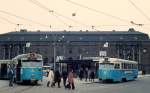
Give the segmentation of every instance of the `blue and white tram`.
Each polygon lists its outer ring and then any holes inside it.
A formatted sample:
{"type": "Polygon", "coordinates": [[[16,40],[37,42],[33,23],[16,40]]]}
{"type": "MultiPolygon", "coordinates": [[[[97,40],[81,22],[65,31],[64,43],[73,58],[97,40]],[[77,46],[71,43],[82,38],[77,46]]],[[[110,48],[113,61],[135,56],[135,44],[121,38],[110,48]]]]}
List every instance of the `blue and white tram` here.
{"type": "Polygon", "coordinates": [[[12,59],[12,64],[15,64],[15,80],[17,83],[21,83],[25,81],[29,81],[32,82],[37,83],[38,81],[43,79],[43,73],[42,69],[43,63],[42,55],[34,53],[30,53],[26,54],[23,54],[19,55],[12,59]]]}
{"type": "Polygon", "coordinates": [[[101,80],[111,80],[115,82],[119,82],[123,81],[134,80],[136,77],[137,79],[138,73],[138,69],[137,65],[138,66],[136,61],[124,60],[125,59],[110,58],[103,58],[105,59],[100,59],[99,63],[98,78],[101,80]]]}

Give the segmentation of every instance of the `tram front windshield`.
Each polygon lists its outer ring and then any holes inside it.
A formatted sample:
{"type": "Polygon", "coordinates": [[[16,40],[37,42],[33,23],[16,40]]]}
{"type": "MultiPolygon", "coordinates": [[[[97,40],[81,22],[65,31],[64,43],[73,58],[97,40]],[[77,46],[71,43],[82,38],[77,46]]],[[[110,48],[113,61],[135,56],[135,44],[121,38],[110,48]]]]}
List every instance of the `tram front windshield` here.
{"type": "Polygon", "coordinates": [[[25,67],[42,67],[42,60],[22,60],[22,66],[25,67]]]}
{"type": "Polygon", "coordinates": [[[114,69],[114,64],[112,63],[100,63],[99,68],[100,69],[114,69]]]}

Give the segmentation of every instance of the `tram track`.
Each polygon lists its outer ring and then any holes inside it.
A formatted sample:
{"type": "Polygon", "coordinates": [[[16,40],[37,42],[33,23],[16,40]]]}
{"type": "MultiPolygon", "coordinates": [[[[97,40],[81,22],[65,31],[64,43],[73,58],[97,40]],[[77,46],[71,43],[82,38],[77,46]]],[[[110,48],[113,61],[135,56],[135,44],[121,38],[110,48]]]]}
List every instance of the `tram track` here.
{"type": "Polygon", "coordinates": [[[5,89],[0,90],[0,93],[21,93],[29,90],[33,88],[34,87],[36,86],[16,86],[14,87],[8,87],[5,89]]]}
{"type": "Polygon", "coordinates": [[[21,93],[29,90],[33,88],[35,86],[30,86],[28,87],[14,92],[12,93],[21,93]]]}
{"type": "Polygon", "coordinates": [[[7,85],[4,86],[0,88],[0,93],[2,93],[2,92],[7,90],[11,88],[7,85]]]}

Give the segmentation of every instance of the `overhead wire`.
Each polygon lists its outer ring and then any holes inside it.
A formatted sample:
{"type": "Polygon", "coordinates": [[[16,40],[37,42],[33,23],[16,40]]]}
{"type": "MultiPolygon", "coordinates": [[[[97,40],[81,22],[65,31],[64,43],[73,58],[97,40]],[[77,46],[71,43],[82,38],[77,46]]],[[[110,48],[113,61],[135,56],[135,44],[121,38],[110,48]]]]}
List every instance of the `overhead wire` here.
{"type": "MultiPolygon", "coordinates": [[[[88,25],[85,25],[85,24],[75,20],[71,18],[61,14],[53,10],[51,10],[47,7],[36,0],[28,0],[35,4],[41,8],[42,8],[47,11],[50,12],[52,12],[50,13],[54,16],[60,21],[64,24],[70,27],[74,27],[70,25],[65,22],[59,17],[62,17],[66,19],[70,20],[81,25],[86,26],[88,25]]],[[[104,15],[112,17],[117,19],[121,21],[128,22],[130,21],[128,21],[126,20],[116,16],[111,15],[107,13],[97,10],[81,4],[74,2],[70,0],[64,0],[66,1],[73,4],[81,7],[86,8],[92,11],[94,11],[98,13],[104,14],[104,15]]],[[[0,12],[8,15],[13,16],[17,18],[32,22],[33,23],[46,27],[49,27],[49,25],[42,24],[38,22],[34,21],[30,19],[27,19],[27,18],[16,15],[2,10],[0,10],[0,12]]],[[[130,0],[129,0],[132,5],[134,5],[134,7],[136,7],[150,22],[150,18],[139,8],[130,0]]],[[[0,18],[12,24],[16,25],[16,24],[5,18],[0,18]]],[[[98,30],[94,28],[98,26],[91,26],[92,29],[96,30],[98,30]]],[[[131,23],[131,21],[129,22],[131,23]]],[[[112,26],[114,26],[113,24],[112,26]]]]}
{"type": "Polygon", "coordinates": [[[59,17],[59,16],[55,14],[53,10],[47,11],[50,13],[57,19],[62,23],[67,26],[70,25],[68,24],[65,22],[64,21],[64,20],[59,17]]]}
{"type": "MultiPolygon", "coordinates": [[[[52,14],[53,16],[54,14],[57,15],[57,19],[59,15],[60,16],[61,16],[61,17],[71,21],[78,24],[85,26],[87,26],[87,25],[81,22],[75,20],[60,13],[50,9],[38,1],[36,0],[29,0],[30,2],[45,10],[52,14]]],[[[60,19],[59,17],[59,20],[64,23],[66,24],[68,23],[66,23],[61,20],[60,19]]],[[[93,29],[99,31],[97,29],[93,28],[93,29]]],[[[56,16],[55,15],[55,17],[56,17],[56,16]]],[[[69,26],[70,28],[70,25],[69,26]]]]}
{"type": "Polygon", "coordinates": [[[65,22],[60,18],[58,16],[55,11],[50,9],[44,5],[39,2],[40,1],[34,0],[29,0],[30,2],[43,9],[43,10],[47,10],[45,11],[51,13],[54,17],[65,25],[69,25],[65,22]]]}
{"type": "MultiPolygon", "coordinates": [[[[143,10],[138,7],[132,0],[127,0],[141,13],[149,22],[150,20],[150,19],[143,11],[143,10]]],[[[146,27],[146,26],[150,24],[138,24],[133,22],[133,24],[141,26],[146,29],[149,30],[150,30],[150,28],[146,27]]],[[[132,21],[131,20],[131,22],[132,22],[132,21]]]]}
{"type": "Polygon", "coordinates": [[[150,20],[150,19],[143,11],[143,10],[138,7],[133,1],[129,0],[128,1],[141,13],[149,22],[150,20]]]}
{"type": "MultiPolygon", "coordinates": [[[[75,19],[70,18],[59,13],[55,11],[50,9],[38,1],[36,0],[28,0],[30,1],[34,4],[38,6],[43,9],[52,14],[55,14],[64,18],[72,21],[79,24],[79,22],[74,20],[75,19]]],[[[80,24],[81,24],[81,23],[80,22],[80,24]]],[[[82,25],[83,25],[83,24],[82,23],[82,25]]]]}
{"type": "Polygon", "coordinates": [[[49,26],[35,21],[24,17],[13,14],[9,12],[3,11],[5,10],[0,10],[1,13],[11,16],[15,17],[19,19],[20,19],[31,22],[35,24],[37,24],[44,27],[49,27],[49,26]]]}
{"type": "MultiPolygon", "coordinates": [[[[10,24],[17,26],[19,28],[20,25],[24,25],[22,24],[16,23],[11,21],[8,19],[1,16],[0,15],[0,19],[4,20],[5,21],[10,24]]],[[[16,31],[16,28],[15,29],[16,31]]]]}
{"type": "Polygon", "coordinates": [[[54,11],[55,10],[51,10],[47,7],[39,2],[40,1],[34,0],[28,0],[33,4],[34,4],[39,7],[43,9],[44,11],[45,9],[47,13],[48,12],[52,14],[55,18],[65,25],[69,25],[67,23],[62,20],[62,19],[58,17],[59,16],[55,14],[54,11]]]}
{"type": "Polygon", "coordinates": [[[0,16],[0,20],[1,19],[9,23],[10,24],[16,25],[18,24],[11,21],[6,18],[0,16]]]}
{"type": "Polygon", "coordinates": [[[75,2],[71,0],[63,0],[74,5],[84,8],[97,13],[102,14],[109,17],[122,21],[128,23],[129,23],[131,22],[127,20],[119,17],[117,16],[112,15],[108,13],[95,9],[82,4],[75,2]]]}
{"type": "MultiPolygon", "coordinates": [[[[74,5],[84,8],[89,9],[87,10],[93,11],[100,14],[107,15],[105,16],[111,17],[118,20],[128,23],[131,23],[133,25],[140,26],[140,27],[146,24],[138,24],[132,21],[129,21],[125,19],[120,18],[120,17],[109,14],[105,12],[101,11],[98,10],[87,6],[73,1],[71,0],[63,0],[74,5]]],[[[149,20],[150,22],[150,18],[139,8],[130,0],[129,0],[132,5],[141,13],[143,13],[141,14],[147,18],[147,20],[149,20]]]]}
{"type": "Polygon", "coordinates": [[[43,9],[49,12],[50,13],[57,19],[65,25],[69,25],[66,23],[60,18],[56,15],[55,15],[53,10],[51,10],[47,7],[39,2],[40,1],[33,0],[29,0],[30,2],[43,9]]]}

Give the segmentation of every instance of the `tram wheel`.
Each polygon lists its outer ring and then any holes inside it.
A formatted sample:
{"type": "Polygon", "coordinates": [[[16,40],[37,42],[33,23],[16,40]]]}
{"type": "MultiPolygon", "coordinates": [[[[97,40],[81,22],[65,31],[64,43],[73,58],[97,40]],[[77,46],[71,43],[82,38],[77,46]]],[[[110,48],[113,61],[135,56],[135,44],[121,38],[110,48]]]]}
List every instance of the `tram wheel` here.
{"type": "Polygon", "coordinates": [[[38,84],[38,80],[36,80],[32,82],[34,83],[32,84],[37,85],[38,84]]]}
{"type": "Polygon", "coordinates": [[[122,82],[126,82],[127,81],[126,78],[122,78],[122,82]]]}

